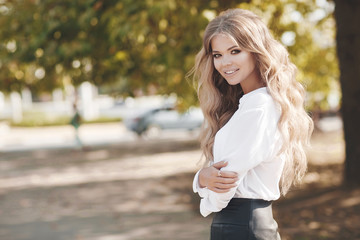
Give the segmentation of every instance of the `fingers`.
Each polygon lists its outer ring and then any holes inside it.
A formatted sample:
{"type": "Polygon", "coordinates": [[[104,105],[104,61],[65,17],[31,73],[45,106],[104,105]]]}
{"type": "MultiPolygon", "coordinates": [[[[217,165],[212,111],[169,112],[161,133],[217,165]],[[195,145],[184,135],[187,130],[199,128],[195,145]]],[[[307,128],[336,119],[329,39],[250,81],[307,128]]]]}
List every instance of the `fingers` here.
{"type": "MultiPolygon", "coordinates": [[[[221,161],[219,162],[218,162],[212,165],[212,167],[216,169],[216,170],[218,170],[213,173],[217,175],[218,176],[219,176],[218,171],[222,170],[220,169],[228,165],[228,162],[226,161],[221,161]]],[[[221,177],[226,178],[235,178],[237,177],[237,173],[236,172],[226,171],[221,171],[221,177]]]]}
{"type": "MultiPolygon", "coordinates": [[[[211,185],[212,186],[207,188],[217,193],[224,193],[229,192],[231,188],[237,187],[237,184],[236,183],[224,183],[216,182],[218,183],[214,183],[211,185]]],[[[226,179],[227,180],[229,181],[230,180],[226,179]]]]}
{"type": "Polygon", "coordinates": [[[228,184],[232,184],[236,183],[237,179],[238,180],[237,176],[236,178],[229,178],[219,177],[216,181],[217,183],[228,184]]]}
{"type": "Polygon", "coordinates": [[[238,176],[236,172],[226,171],[221,171],[221,177],[226,178],[237,178],[238,176]]]}
{"type": "Polygon", "coordinates": [[[214,163],[212,166],[217,169],[219,170],[223,167],[227,166],[228,162],[224,161],[219,161],[221,162],[214,163]]]}
{"type": "Polygon", "coordinates": [[[208,188],[212,191],[218,193],[225,193],[230,191],[230,189],[222,189],[218,188],[214,187],[216,188],[208,188]]]}
{"type": "Polygon", "coordinates": [[[224,185],[220,184],[216,184],[215,187],[208,188],[210,189],[210,190],[215,192],[218,193],[225,193],[230,191],[231,189],[232,188],[238,186],[235,184],[230,185],[228,184],[224,185]]]}
{"type": "Polygon", "coordinates": [[[237,186],[236,184],[230,184],[216,183],[215,186],[215,188],[226,190],[228,190],[237,186]]]}

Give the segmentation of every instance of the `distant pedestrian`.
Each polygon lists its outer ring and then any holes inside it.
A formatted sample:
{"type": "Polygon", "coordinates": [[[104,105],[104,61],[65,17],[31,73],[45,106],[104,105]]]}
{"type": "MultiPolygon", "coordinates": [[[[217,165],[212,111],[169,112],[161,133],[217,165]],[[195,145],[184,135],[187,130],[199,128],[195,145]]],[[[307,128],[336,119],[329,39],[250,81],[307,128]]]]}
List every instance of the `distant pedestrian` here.
{"type": "Polygon", "coordinates": [[[70,124],[74,127],[75,131],[75,138],[76,144],[78,147],[82,147],[82,143],[80,138],[79,135],[79,128],[81,124],[81,117],[78,110],[77,105],[75,102],[73,105],[73,111],[74,113],[72,118],[70,122],[70,124]]]}
{"type": "Polygon", "coordinates": [[[272,201],[277,200],[281,194],[285,195],[293,183],[299,182],[305,173],[307,165],[304,147],[309,141],[313,128],[313,122],[304,109],[304,99],[305,91],[302,85],[295,80],[296,67],[290,62],[287,50],[271,36],[267,27],[253,12],[240,9],[231,9],[222,13],[208,24],[203,35],[203,47],[196,57],[194,72],[198,85],[198,96],[205,118],[201,136],[201,146],[207,163],[195,176],[193,184],[194,191],[201,196],[200,211],[204,218],[215,211],[211,229],[211,240],[245,239],[250,240],[276,240],[280,239],[276,222],[272,214],[272,201]]]}

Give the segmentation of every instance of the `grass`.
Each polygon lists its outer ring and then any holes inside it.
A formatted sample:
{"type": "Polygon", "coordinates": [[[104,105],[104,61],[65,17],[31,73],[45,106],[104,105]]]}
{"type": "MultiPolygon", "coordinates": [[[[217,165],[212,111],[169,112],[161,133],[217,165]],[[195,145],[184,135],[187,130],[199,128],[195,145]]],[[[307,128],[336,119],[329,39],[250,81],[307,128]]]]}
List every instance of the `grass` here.
{"type": "MultiPolygon", "coordinates": [[[[17,123],[10,120],[3,120],[9,122],[10,125],[14,127],[33,127],[54,126],[59,126],[66,125],[70,124],[70,123],[72,116],[64,115],[52,114],[48,114],[41,112],[32,111],[28,111],[23,113],[23,117],[22,121],[17,123]]],[[[81,120],[81,124],[96,123],[117,122],[122,121],[122,119],[118,117],[114,118],[106,117],[103,116],[89,121],[85,120],[81,120]]]]}

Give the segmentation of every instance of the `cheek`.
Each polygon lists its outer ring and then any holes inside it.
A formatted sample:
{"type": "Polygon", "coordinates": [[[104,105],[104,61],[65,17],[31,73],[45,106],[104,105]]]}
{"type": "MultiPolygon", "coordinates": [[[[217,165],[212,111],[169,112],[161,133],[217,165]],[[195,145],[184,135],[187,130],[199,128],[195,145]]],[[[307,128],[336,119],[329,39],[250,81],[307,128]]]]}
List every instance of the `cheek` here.
{"type": "Polygon", "coordinates": [[[219,61],[215,60],[213,61],[214,67],[219,73],[221,73],[220,68],[220,66],[219,61]]]}
{"type": "Polygon", "coordinates": [[[251,59],[249,62],[249,67],[251,71],[254,71],[255,67],[256,69],[256,64],[254,60],[255,59],[251,59]]]}
{"type": "Polygon", "coordinates": [[[250,55],[248,58],[248,60],[249,68],[253,70],[255,68],[256,64],[255,58],[254,57],[250,55]]]}

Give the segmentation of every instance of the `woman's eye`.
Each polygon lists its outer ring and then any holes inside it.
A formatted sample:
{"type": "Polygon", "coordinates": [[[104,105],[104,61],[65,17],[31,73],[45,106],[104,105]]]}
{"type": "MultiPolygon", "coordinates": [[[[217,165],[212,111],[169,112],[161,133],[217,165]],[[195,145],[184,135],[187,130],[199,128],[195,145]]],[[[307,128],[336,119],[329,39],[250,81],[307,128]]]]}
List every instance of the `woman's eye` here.
{"type": "Polygon", "coordinates": [[[218,54],[213,54],[214,59],[215,58],[218,58],[222,55],[218,54]]]}
{"type": "Polygon", "coordinates": [[[232,50],[231,53],[232,54],[237,54],[241,52],[240,50],[234,49],[236,50],[232,50]]]}

